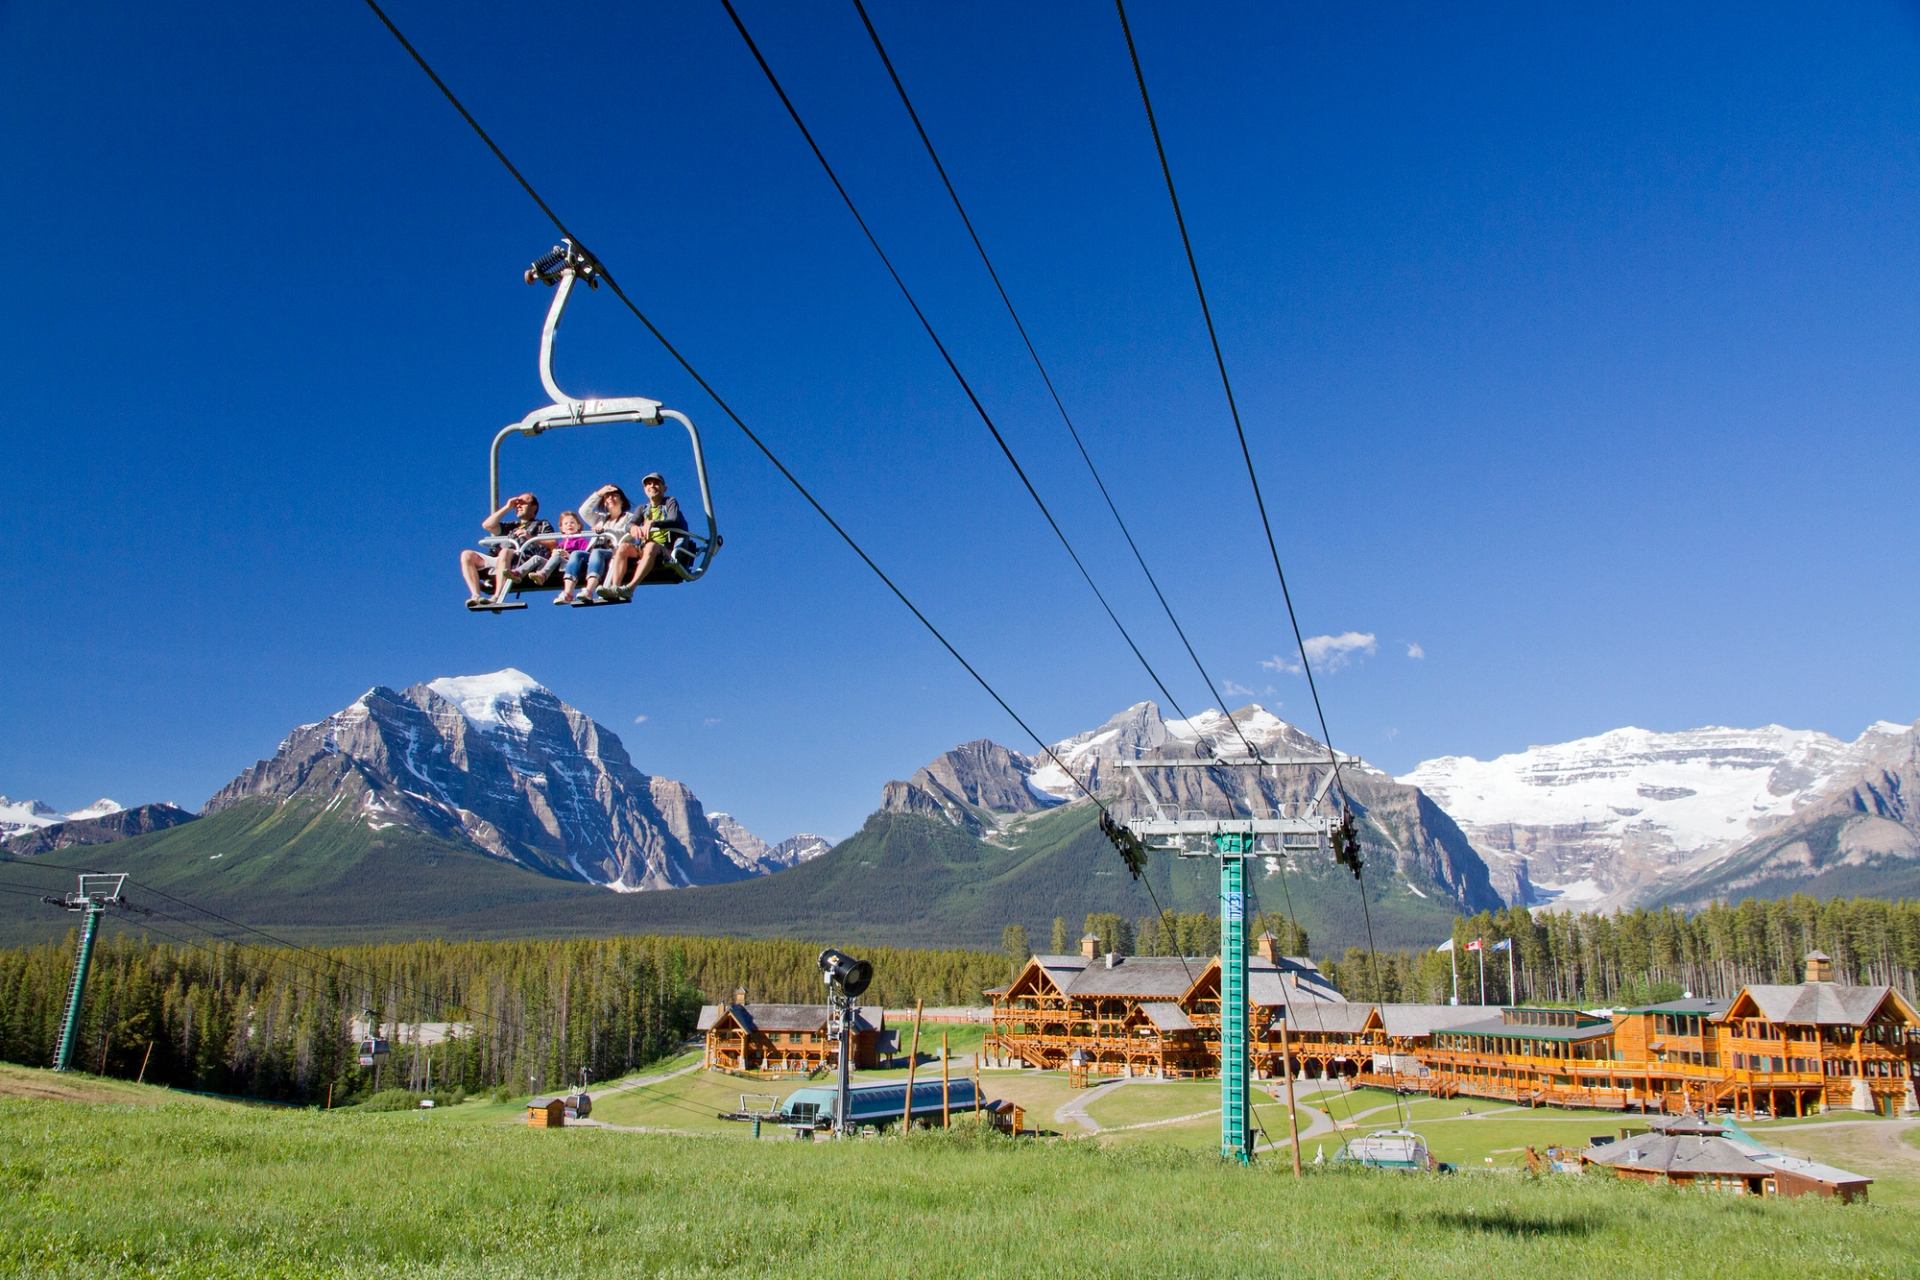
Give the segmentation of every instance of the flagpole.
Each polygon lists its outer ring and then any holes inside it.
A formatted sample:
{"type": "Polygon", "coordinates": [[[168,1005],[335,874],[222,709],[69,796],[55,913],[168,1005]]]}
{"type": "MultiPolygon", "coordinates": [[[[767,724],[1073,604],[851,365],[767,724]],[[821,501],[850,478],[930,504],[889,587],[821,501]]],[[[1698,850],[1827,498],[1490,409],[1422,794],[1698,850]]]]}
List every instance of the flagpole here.
{"type": "Polygon", "coordinates": [[[1480,1004],[1483,1008],[1486,1004],[1485,995],[1486,995],[1484,965],[1484,945],[1478,951],[1479,968],[1480,1004]]]}
{"type": "Polygon", "coordinates": [[[1515,1005],[1520,1004],[1515,984],[1513,948],[1510,938],[1507,943],[1507,951],[1509,959],[1509,998],[1515,1005]]]}
{"type": "Polygon", "coordinates": [[[1450,940],[1449,949],[1450,965],[1452,972],[1452,1004],[1457,1007],[1459,1002],[1458,987],[1457,956],[1457,948],[1453,947],[1450,940]]]}

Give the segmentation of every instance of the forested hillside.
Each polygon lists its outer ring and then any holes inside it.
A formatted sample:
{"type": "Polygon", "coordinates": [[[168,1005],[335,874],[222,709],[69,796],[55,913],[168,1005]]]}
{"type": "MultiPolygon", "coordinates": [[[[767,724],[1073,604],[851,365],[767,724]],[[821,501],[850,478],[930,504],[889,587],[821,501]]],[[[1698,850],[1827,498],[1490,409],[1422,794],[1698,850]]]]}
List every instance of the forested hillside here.
{"type": "MultiPolygon", "coordinates": [[[[95,950],[73,1065],[81,1069],[132,1078],[183,1088],[307,1102],[364,1094],[372,1080],[357,1064],[349,1020],[372,1008],[387,1027],[425,1022],[454,1024],[455,1038],[421,1053],[397,1044],[383,1083],[425,1082],[450,1089],[558,1087],[586,1068],[594,1079],[608,1079],[673,1050],[689,1034],[702,1001],[730,999],[739,986],[755,1001],[809,1002],[819,999],[817,943],[652,937],[499,943],[429,942],[305,951],[219,942],[188,946],[149,941],[134,931],[105,937],[95,950]]],[[[55,1049],[75,952],[70,942],[0,952],[0,1059],[44,1066],[55,1049]]],[[[878,950],[864,953],[877,968],[867,1004],[976,1003],[983,988],[1005,980],[1008,962],[991,952],[878,950]]]]}

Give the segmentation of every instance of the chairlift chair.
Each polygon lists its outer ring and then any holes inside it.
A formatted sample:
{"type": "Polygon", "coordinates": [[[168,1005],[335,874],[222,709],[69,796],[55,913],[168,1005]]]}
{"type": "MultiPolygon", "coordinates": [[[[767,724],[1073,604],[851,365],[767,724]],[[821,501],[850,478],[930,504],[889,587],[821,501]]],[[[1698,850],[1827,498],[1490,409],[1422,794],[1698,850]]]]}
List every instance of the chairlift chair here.
{"type": "MultiPolygon", "coordinates": [[[[542,332],[539,362],[541,381],[551,400],[498,431],[492,441],[489,457],[489,511],[501,508],[500,454],[502,444],[513,435],[533,437],[564,427],[634,424],[659,427],[668,418],[682,425],[687,432],[706,529],[672,531],[667,554],[658,558],[638,586],[675,585],[703,578],[723,540],[718,532],[700,435],[689,417],[646,397],[580,398],[569,395],[557,384],[553,370],[554,339],[562,316],[578,282],[584,281],[591,290],[599,287],[600,265],[568,239],[532,264],[523,275],[528,284],[544,284],[555,289],[542,332]]],[[[521,551],[536,545],[553,545],[563,535],[555,534],[524,540],[502,535],[481,540],[492,553],[509,546],[521,551]]],[[[502,612],[527,608],[526,603],[514,597],[496,605],[486,601],[469,606],[476,612],[502,612]]],[[[508,586],[511,596],[518,597],[523,591],[548,589],[517,579],[508,586]]],[[[595,546],[610,547],[611,541],[599,536],[595,546]]]]}

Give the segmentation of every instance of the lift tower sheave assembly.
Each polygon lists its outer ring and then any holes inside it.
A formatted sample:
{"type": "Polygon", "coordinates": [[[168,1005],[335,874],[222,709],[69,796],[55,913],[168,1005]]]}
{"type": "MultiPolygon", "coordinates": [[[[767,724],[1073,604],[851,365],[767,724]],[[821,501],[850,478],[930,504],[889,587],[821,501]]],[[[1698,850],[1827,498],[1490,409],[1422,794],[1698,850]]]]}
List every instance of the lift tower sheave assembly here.
{"type": "Polygon", "coordinates": [[[79,874],[77,892],[58,897],[46,896],[41,901],[84,915],[73,977],[70,986],[53,1065],[55,1072],[68,1072],[77,1035],[86,982],[100,918],[109,907],[127,905],[121,891],[128,876],[124,873],[106,874],[79,874]]]}
{"type": "Polygon", "coordinates": [[[1221,984],[1221,1154],[1243,1164],[1251,1160],[1253,1144],[1248,1095],[1250,1080],[1246,935],[1246,863],[1250,860],[1326,849],[1337,824],[1321,807],[1335,778],[1329,757],[1253,758],[1210,756],[1201,758],[1120,761],[1144,796],[1136,816],[1119,819],[1119,825],[1149,848],[1172,852],[1183,858],[1217,858],[1220,864],[1221,984]],[[1255,807],[1261,797],[1257,783],[1249,788],[1246,814],[1226,817],[1161,802],[1148,795],[1142,770],[1277,770],[1283,768],[1322,768],[1328,772],[1309,800],[1266,809],[1255,807]]]}

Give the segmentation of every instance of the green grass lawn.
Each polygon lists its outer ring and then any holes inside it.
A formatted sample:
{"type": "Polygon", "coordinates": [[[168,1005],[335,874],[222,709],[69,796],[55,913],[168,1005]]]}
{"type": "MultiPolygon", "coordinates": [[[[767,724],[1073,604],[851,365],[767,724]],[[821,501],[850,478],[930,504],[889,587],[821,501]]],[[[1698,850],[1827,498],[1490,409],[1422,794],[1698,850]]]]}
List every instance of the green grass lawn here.
{"type": "Polygon", "coordinates": [[[548,1131],[511,1123],[467,1123],[468,1106],[409,1113],[312,1112],[161,1101],[154,1106],[4,1099],[0,1112],[0,1276],[233,1279],[672,1276],[1054,1277],[1149,1271],[1166,1278],[1253,1275],[1287,1265],[1349,1277],[1668,1277],[1682,1257],[1743,1278],[1912,1275],[1910,1241],[1920,1215],[1893,1206],[1726,1199],[1594,1179],[1394,1175],[1318,1170],[1296,1183],[1277,1159],[1240,1170],[1183,1144],[1013,1141],[967,1131],[831,1143],[737,1143],[583,1128],[548,1131]]]}
{"type": "Polygon", "coordinates": [[[1208,1111],[1215,1113],[1215,1128],[1220,1101],[1220,1089],[1217,1081],[1190,1081],[1144,1082],[1128,1084],[1090,1102],[1086,1109],[1088,1116],[1107,1128],[1146,1123],[1208,1111]]]}

